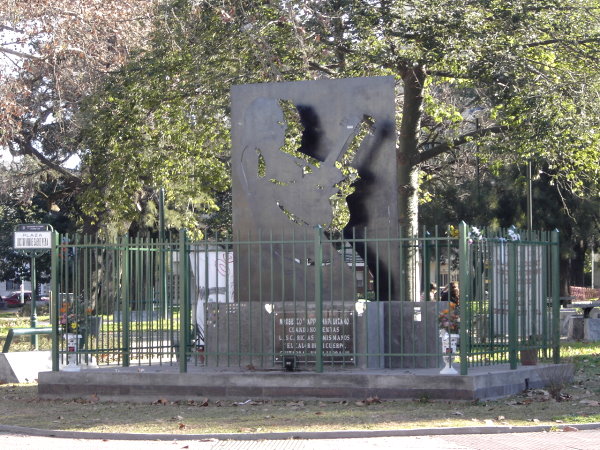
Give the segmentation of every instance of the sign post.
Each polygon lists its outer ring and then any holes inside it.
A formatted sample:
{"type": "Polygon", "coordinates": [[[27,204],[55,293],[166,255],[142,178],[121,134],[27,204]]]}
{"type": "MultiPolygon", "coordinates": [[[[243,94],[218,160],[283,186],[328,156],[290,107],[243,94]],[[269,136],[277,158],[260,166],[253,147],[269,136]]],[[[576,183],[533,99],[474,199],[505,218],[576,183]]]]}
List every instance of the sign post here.
{"type": "MultiPolygon", "coordinates": [[[[31,257],[31,317],[30,324],[31,328],[36,328],[37,324],[37,290],[36,267],[36,257],[41,255],[50,250],[52,245],[52,235],[53,229],[50,225],[44,224],[22,224],[16,226],[14,233],[14,250],[27,255],[31,257]]],[[[31,337],[31,342],[35,349],[38,350],[38,336],[34,333],[31,337]]]]}

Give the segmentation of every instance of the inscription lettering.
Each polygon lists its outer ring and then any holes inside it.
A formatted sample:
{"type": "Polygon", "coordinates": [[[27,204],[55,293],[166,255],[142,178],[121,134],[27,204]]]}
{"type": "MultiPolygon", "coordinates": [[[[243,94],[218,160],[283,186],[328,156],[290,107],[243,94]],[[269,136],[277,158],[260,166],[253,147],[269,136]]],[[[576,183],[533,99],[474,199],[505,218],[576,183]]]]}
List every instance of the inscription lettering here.
{"type": "MultiPolygon", "coordinates": [[[[284,354],[294,354],[302,359],[303,357],[308,362],[314,362],[315,358],[317,334],[317,320],[314,312],[309,311],[308,313],[303,312],[291,313],[278,313],[275,323],[275,344],[277,353],[284,354]]],[[[332,358],[334,362],[343,362],[353,361],[353,331],[352,311],[324,311],[321,328],[322,332],[322,348],[325,358],[332,358]]]]}

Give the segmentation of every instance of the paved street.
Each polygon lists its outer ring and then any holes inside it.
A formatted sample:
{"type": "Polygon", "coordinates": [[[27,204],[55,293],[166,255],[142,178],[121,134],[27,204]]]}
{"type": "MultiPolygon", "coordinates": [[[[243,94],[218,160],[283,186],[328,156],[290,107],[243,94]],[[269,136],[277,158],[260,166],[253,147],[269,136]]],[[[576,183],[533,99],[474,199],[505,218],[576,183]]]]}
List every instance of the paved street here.
{"type": "Polygon", "coordinates": [[[7,434],[0,434],[0,448],[31,450],[35,449],[70,450],[74,448],[85,449],[123,449],[142,448],[146,450],[163,449],[220,450],[276,449],[281,450],[333,450],[337,449],[350,450],[362,450],[400,448],[404,450],[417,449],[442,449],[446,450],[487,449],[500,450],[531,449],[558,450],[566,449],[585,450],[597,450],[600,445],[600,429],[565,432],[505,433],[497,434],[477,434],[426,436],[361,438],[350,439],[280,440],[221,441],[212,439],[178,440],[155,440],[75,439],[7,434]]]}

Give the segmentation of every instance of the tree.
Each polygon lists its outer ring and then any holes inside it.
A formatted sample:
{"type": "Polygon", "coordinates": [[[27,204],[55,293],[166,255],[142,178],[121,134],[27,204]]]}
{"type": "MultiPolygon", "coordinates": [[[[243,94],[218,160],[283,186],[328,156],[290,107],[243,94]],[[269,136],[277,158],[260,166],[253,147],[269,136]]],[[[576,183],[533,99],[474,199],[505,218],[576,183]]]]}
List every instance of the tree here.
{"type": "MultiPolygon", "coordinates": [[[[61,233],[69,233],[74,231],[70,218],[79,214],[74,196],[57,196],[56,193],[64,190],[60,179],[48,176],[33,182],[33,176],[22,176],[25,174],[39,172],[39,167],[33,161],[26,159],[17,167],[13,168],[14,174],[8,170],[0,171],[0,182],[6,188],[0,195],[0,279],[5,280],[29,278],[30,272],[29,257],[12,249],[15,225],[33,223],[52,225],[53,229],[61,233]]],[[[39,257],[37,267],[40,275],[37,280],[46,281],[50,274],[50,257],[47,252],[39,257]]]]}
{"type": "MultiPolygon", "coordinates": [[[[399,119],[398,148],[399,177],[407,183],[400,189],[404,199],[416,196],[416,176],[411,172],[429,159],[458,149],[475,140],[481,140],[481,151],[492,149],[491,157],[514,152],[514,159],[538,158],[557,168],[555,179],[570,183],[572,189],[581,188],[573,175],[596,178],[597,144],[597,77],[598,7],[578,0],[568,2],[544,1],[531,6],[529,2],[459,1],[427,0],[398,2],[340,1],[258,2],[187,2],[179,0],[169,4],[172,16],[163,33],[180,37],[181,52],[211,50],[220,56],[200,62],[220,65],[198,73],[197,83],[204,85],[226,75],[217,88],[233,81],[288,80],[310,77],[393,74],[403,81],[399,119]],[[223,45],[233,61],[255,64],[250,68],[232,64],[223,64],[223,45]],[[199,24],[206,20],[212,23],[212,35],[199,24]],[[198,27],[173,26],[178,20],[186,24],[197,21],[198,27]],[[476,115],[481,116],[478,130],[472,122],[476,115]]],[[[411,214],[401,219],[407,223],[414,220],[411,214]]],[[[166,54],[164,46],[154,54],[166,54]]]]}
{"type": "MultiPolygon", "coordinates": [[[[245,1],[241,0],[197,1],[176,0],[166,3],[157,19],[151,49],[114,83],[122,90],[117,98],[108,89],[103,97],[105,111],[124,111],[121,119],[108,118],[122,131],[89,141],[92,168],[109,162],[119,165],[130,160],[133,151],[148,142],[157,149],[163,136],[167,136],[172,150],[161,153],[166,159],[177,145],[171,136],[172,116],[188,137],[197,136],[198,150],[227,157],[228,115],[227,92],[232,83],[378,75],[394,75],[398,81],[397,151],[395,156],[398,178],[399,224],[417,229],[420,168],[437,160],[455,160],[475,145],[481,166],[530,163],[546,169],[547,180],[568,194],[597,196],[599,171],[598,56],[600,4],[582,0],[555,1],[437,0],[378,1],[362,0],[245,1]],[[94,152],[109,147],[111,156],[94,164],[94,152]],[[115,108],[106,105],[115,98],[128,100],[127,107],[115,108]],[[144,92],[140,100],[134,100],[134,94],[144,92]],[[124,124],[135,124],[124,131],[124,124]]],[[[125,192],[138,192],[144,181],[140,178],[125,192]]],[[[151,180],[187,173],[185,167],[151,180]]],[[[92,114],[98,130],[107,130],[99,116],[92,114]]],[[[110,170],[122,177],[129,171],[110,170]]],[[[112,190],[118,184],[104,184],[112,190]]],[[[131,218],[131,205],[125,213],[131,218]]]]}
{"type": "Polygon", "coordinates": [[[82,111],[81,120],[85,125],[82,134],[86,150],[83,160],[88,189],[80,196],[85,210],[95,221],[120,223],[121,232],[126,230],[144,214],[150,219],[141,225],[150,228],[155,227],[153,210],[157,188],[165,187],[169,216],[167,222],[171,228],[185,227],[194,235],[198,236],[203,225],[210,221],[209,215],[219,208],[214,198],[222,197],[228,187],[229,127],[227,93],[233,78],[243,79],[244,66],[248,63],[242,41],[233,35],[216,10],[204,11],[200,21],[194,14],[196,2],[173,2],[172,6],[159,9],[150,43],[151,51],[144,53],[111,77],[101,90],[89,99],[82,111]],[[209,47],[204,41],[209,36],[212,41],[209,47]]]}
{"type": "Polygon", "coordinates": [[[74,121],[81,101],[98,87],[106,76],[128,60],[132,48],[142,47],[148,27],[149,17],[153,2],[148,0],[108,0],[100,2],[89,0],[29,0],[12,0],[0,3],[0,150],[7,150],[19,165],[24,157],[35,160],[36,170],[18,174],[19,177],[30,176],[33,190],[23,190],[22,195],[35,195],[35,180],[45,180],[49,176],[61,180],[62,189],[52,194],[57,202],[60,195],[68,196],[81,190],[81,179],[74,167],[81,151],[78,124],[74,121]]]}
{"type": "MultiPolygon", "coordinates": [[[[489,228],[508,228],[513,225],[522,230],[528,229],[528,216],[527,193],[529,182],[526,166],[508,165],[477,168],[479,162],[472,153],[471,158],[443,166],[425,168],[429,174],[421,184],[420,189],[428,194],[421,196],[420,224],[429,229],[439,225],[454,225],[462,220],[474,224],[487,224],[489,228]],[[461,177],[456,177],[455,165],[460,167],[461,177]]],[[[532,205],[533,229],[560,230],[561,258],[561,295],[569,296],[569,286],[574,285],[578,286],[587,284],[584,278],[584,264],[587,251],[597,245],[600,228],[600,197],[580,197],[570,192],[559,189],[554,182],[547,166],[534,167],[531,183],[533,200],[532,205]]]]}

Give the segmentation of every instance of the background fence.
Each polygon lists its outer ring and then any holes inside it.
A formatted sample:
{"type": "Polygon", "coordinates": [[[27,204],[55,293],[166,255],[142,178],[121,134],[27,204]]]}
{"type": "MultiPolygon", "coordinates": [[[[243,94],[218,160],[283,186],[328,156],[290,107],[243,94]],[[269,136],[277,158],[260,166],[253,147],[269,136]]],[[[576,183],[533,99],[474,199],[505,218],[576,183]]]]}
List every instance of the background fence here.
{"type": "Polygon", "coordinates": [[[185,232],[167,240],[122,238],[112,243],[85,236],[55,235],[52,256],[53,369],[57,370],[67,354],[75,355],[79,361],[108,365],[177,364],[183,373],[191,366],[269,369],[288,367],[320,371],[348,368],[437,368],[441,365],[440,316],[449,308],[442,287],[455,280],[460,287],[459,361],[463,375],[473,366],[508,363],[516,369],[519,354],[549,355],[550,349],[558,360],[559,326],[558,233],[530,233],[507,229],[491,235],[461,223],[459,230],[423,232],[417,237],[401,231],[383,236],[371,236],[367,230],[343,235],[328,234],[319,229],[283,239],[272,232],[255,241],[210,239],[200,242],[187,242],[185,232]],[[68,348],[66,334],[76,335],[79,346],[68,348]]]}

